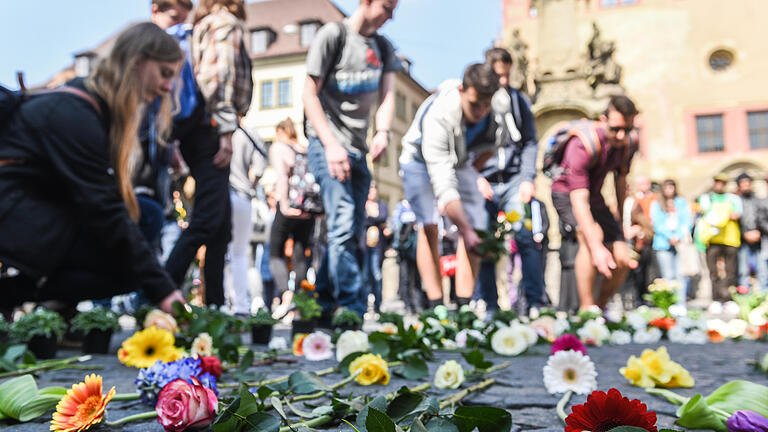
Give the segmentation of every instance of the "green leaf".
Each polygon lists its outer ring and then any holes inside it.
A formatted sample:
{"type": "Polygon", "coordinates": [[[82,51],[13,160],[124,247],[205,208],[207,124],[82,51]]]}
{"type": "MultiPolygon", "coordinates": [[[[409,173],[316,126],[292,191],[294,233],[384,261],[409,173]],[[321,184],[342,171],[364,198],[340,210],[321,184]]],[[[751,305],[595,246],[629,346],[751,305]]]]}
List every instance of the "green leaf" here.
{"type": "Polygon", "coordinates": [[[287,415],[285,413],[281,400],[278,398],[273,396],[270,400],[273,407],[283,419],[287,419],[287,415]]]}
{"type": "Polygon", "coordinates": [[[647,432],[647,430],[643,428],[632,426],[621,426],[609,430],[608,432],[647,432]]]}
{"type": "Polygon", "coordinates": [[[676,423],[686,428],[699,429],[707,429],[722,432],[726,432],[727,428],[725,424],[708,406],[702,395],[698,394],[691,398],[688,402],[677,410],[678,419],[676,423]]]}
{"type": "Polygon", "coordinates": [[[493,363],[489,361],[485,361],[483,353],[479,350],[474,350],[468,353],[462,353],[462,355],[467,362],[469,364],[473,366],[477,369],[486,369],[493,365],[493,363]]]}
{"type": "Polygon", "coordinates": [[[411,357],[407,359],[402,372],[403,377],[409,380],[419,380],[428,375],[429,371],[426,363],[423,359],[416,357],[411,357]]]}
{"type": "Polygon", "coordinates": [[[27,349],[26,345],[22,344],[12,345],[7,348],[3,356],[3,359],[9,362],[14,363],[25,353],[27,349]]]}
{"type": "Polygon", "coordinates": [[[359,412],[356,419],[356,426],[360,432],[367,432],[367,418],[370,408],[376,409],[380,411],[386,410],[387,404],[386,399],[382,396],[378,396],[372,400],[364,407],[359,412]]]}
{"type": "Polygon", "coordinates": [[[395,432],[395,424],[385,413],[369,406],[368,414],[366,420],[366,428],[368,432],[395,432]]]}
{"type": "Polygon", "coordinates": [[[426,428],[420,419],[417,418],[412,424],[410,430],[410,432],[428,432],[426,428]]]}
{"type": "Polygon", "coordinates": [[[455,424],[448,420],[444,418],[440,417],[436,417],[427,422],[426,428],[428,432],[459,432],[458,428],[455,424]]]}
{"type": "MultiPolygon", "coordinates": [[[[245,421],[238,417],[249,419],[252,415],[259,413],[259,403],[253,394],[251,394],[247,385],[242,382],[239,389],[239,396],[222,412],[217,416],[212,427],[214,432],[239,432],[252,430],[245,421]]],[[[280,421],[274,417],[267,415],[276,419],[279,428],[280,421]]]]}
{"type": "Polygon", "coordinates": [[[237,374],[242,374],[246,372],[248,368],[250,368],[253,363],[254,359],[254,354],[252,350],[248,349],[248,351],[244,354],[240,360],[237,370],[237,374]]]}
{"type": "Polygon", "coordinates": [[[256,396],[263,402],[270,396],[274,393],[273,389],[272,389],[267,386],[262,386],[257,389],[256,396]]]}
{"type": "Polygon", "coordinates": [[[300,371],[290,374],[288,381],[290,387],[290,391],[294,394],[307,394],[316,392],[320,390],[330,390],[316,375],[300,371]]]}
{"type": "Polygon", "coordinates": [[[57,387],[53,386],[51,387],[47,387],[40,389],[38,394],[41,395],[57,395],[62,396],[66,395],[68,389],[63,387],[57,387]]]}
{"type": "Polygon", "coordinates": [[[389,335],[381,334],[385,337],[372,338],[369,337],[370,352],[374,354],[380,354],[381,356],[386,358],[390,352],[390,347],[386,339],[389,335]]]}
{"type": "Polygon", "coordinates": [[[24,405],[38,396],[38,387],[33,377],[27,374],[16,378],[11,379],[0,384],[0,412],[7,416],[18,420],[21,414],[24,405]]]}
{"type": "Polygon", "coordinates": [[[425,396],[422,394],[405,391],[394,398],[389,404],[386,410],[387,415],[391,417],[395,422],[399,422],[399,420],[413,412],[421,403],[425,396]]]}
{"type": "Polygon", "coordinates": [[[453,423],[457,426],[460,432],[471,432],[476,428],[481,432],[508,432],[511,430],[512,422],[510,413],[503,409],[491,407],[486,407],[480,406],[476,407],[462,406],[456,410],[452,419],[453,423]]]}
{"type": "Polygon", "coordinates": [[[346,376],[350,376],[349,369],[349,365],[358,357],[364,354],[367,354],[367,352],[354,352],[344,357],[338,366],[338,369],[342,375],[346,376]]]}
{"type": "Polygon", "coordinates": [[[731,414],[739,410],[751,410],[760,414],[765,417],[768,417],[768,387],[748,381],[738,380],[736,381],[730,381],[717,389],[706,398],[706,402],[710,407],[724,411],[731,414]]]}
{"type": "Polygon", "coordinates": [[[22,407],[18,420],[22,422],[27,422],[41,416],[47,412],[53,410],[62,398],[64,395],[56,394],[41,394],[29,401],[22,407]]]}
{"type": "Polygon", "coordinates": [[[278,432],[281,424],[281,420],[274,416],[263,412],[257,412],[246,417],[248,428],[244,431],[253,432],[278,432]]]}

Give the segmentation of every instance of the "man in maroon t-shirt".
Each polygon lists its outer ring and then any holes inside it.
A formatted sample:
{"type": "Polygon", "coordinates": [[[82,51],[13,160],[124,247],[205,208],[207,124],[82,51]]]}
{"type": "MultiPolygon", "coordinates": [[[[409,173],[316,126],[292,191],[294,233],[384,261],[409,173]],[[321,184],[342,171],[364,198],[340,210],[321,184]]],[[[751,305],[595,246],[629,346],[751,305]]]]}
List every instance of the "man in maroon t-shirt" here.
{"type": "MultiPolygon", "coordinates": [[[[602,308],[616,291],[626,276],[630,265],[634,264],[627,246],[619,223],[606,204],[601,192],[606,175],[610,172],[614,172],[617,203],[623,203],[626,190],[626,178],[635,146],[630,146],[630,139],[637,110],[633,102],[625,96],[614,96],[610,100],[606,111],[594,125],[600,143],[596,160],[580,138],[575,136],[567,143],[561,164],[564,172],[552,183],[552,200],[560,218],[561,231],[565,234],[563,241],[572,240],[574,232],[578,245],[574,266],[581,309],[595,309],[595,305],[602,308]],[[606,276],[596,303],[592,291],[597,271],[606,276]]],[[[619,204],[619,220],[622,210],[619,204]]]]}

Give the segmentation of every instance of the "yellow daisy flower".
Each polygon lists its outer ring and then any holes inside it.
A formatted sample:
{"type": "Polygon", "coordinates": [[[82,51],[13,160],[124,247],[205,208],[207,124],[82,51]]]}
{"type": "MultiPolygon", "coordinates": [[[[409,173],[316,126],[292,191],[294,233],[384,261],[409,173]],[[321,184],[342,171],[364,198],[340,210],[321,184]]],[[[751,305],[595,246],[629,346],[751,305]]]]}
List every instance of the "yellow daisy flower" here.
{"type": "Polygon", "coordinates": [[[120,362],[128,366],[140,368],[146,368],[151,366],[158,360],[165,362],[169,362],[177,360],[182,357],[181,351],[174,346],[175,339],[173,334],[167,330],[156,328],[158,327],[150,327],[136,333],[128,339],[124,341],[118,352],[118,357],[120,362]]]}

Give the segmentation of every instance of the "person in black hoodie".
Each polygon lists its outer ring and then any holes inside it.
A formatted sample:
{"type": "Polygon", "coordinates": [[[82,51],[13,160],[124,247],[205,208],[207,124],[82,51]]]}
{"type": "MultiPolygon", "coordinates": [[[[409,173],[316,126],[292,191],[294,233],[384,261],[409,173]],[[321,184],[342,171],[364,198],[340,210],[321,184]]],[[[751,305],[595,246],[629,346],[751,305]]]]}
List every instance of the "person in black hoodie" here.
{"type": "Polygon", "coordinates": [[[144,106],[157,98],[163,99],[158,114],[158,131],[165,136],[170,127],[172,82],[177,75],[183,56],[176,40],[152,23],[139,23],[119,35],[110,53],[102,59],[88,78],[71,81],[64,89],[32,96],[20,104],[0,132],[0,226],[0,307],[7,310],[25,301],[98,299],[142,289],[149,299],[169,313],[175,301],[183,302],[183,298],[143,237],[137,224],[139,209],[131,180],[131,162],[138,145],[137,131],[144,106]]]}

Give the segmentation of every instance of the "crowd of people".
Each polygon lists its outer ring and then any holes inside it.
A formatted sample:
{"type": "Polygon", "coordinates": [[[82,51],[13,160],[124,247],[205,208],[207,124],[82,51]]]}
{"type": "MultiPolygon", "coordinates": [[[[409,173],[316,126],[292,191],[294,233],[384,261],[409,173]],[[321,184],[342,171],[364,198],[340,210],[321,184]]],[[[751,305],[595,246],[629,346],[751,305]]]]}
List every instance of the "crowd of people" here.
{"type": "MultiPolygon", "coordinates": [[[[484,62],[468,65],[460,79],[444,81],[421,105],[403,139],[399,160],[405,199],[391,212],[379,198],[369,169],[392,143],[395,74],[402,68],[391,43],[376,31],[393,16],[398,0],[363,0],[347,20],[322,26],[308,51],[303,96],[306,144],[299,136],[292,118],[280,122],[269,146],[242,121],[251,103],[253,86],[243,0],[201,0],[194,11],[191,0],[151,0],[151,22],[136,24],[126,29],[87,79],[75,79],[62,88],[42,92],[4,93],[3,104],[11,107],[0,129],[0,268],[1,308],[7,314],[24,301],[58,300],[71,306],[81,299],[104,299],[131,292],[133,303],[154,302],[168,312],[174,302],[184,302],[182,291],[193,260],[200,257],[205,304],[247,316],[259,302],[254,300],[249,268],[258,269],[263,304],[282,316],[290,307],[292,290],[312,279],[326,324],[343,308],[361,315],[382,308],[383,257],[394,250],[400,270],[398,295],[409,312],[444,304],[443,278],[451,278],[451,300],[460,306],[481,298],[491,309],[499,307],[496,271],[504,270],[512,305],[523,312],[550,305],[544,280],[550,219],[534,185],[539,138],[528,98],[508,83],[513,60],[504,48],[488,49],[484,62]],[[511,254],[506,270],[480,252],[500,215],[519,214],[510,236],[500,239],[511,254]],[[195,181],[189,223],[181,230],[174,215],[187,176],[195,181]],[[249,259],[255,224],[269,227],[253,259],[249,259]],[[516,267],[523,273],[519,285],[514,277],[516,267]]],[[[766,202],[753,196],[749,175],[738,176],[738,194],[725,193],[727,177],[716,175],[712,192],[701,196],[694,207],[678,195],[675,180],[664,180],[656,192],[647,176],[635,175],[633,192],[625,185],[638,139],[633,123],[638,111],[628,96],[612,96],[601,118],[561,125],[545,154],[544,173],[552,178],[551,197],[559,219],[561,275],[560,309],[603,309],[628,276],[639,297],[656,275],[679,284],[681,306],[692,293],[690,279],[700,271],[697,250],[705,250],[715,301],[727,300],[730,286],[748,283],[753,269],[761,286],[768,284],[766,202]],[[608,174],[613,173],[618,208],[609,208],[600,190],[608,174]],[[725,262],[725,278],[717,268],[720,258],[725,262]]]]}

